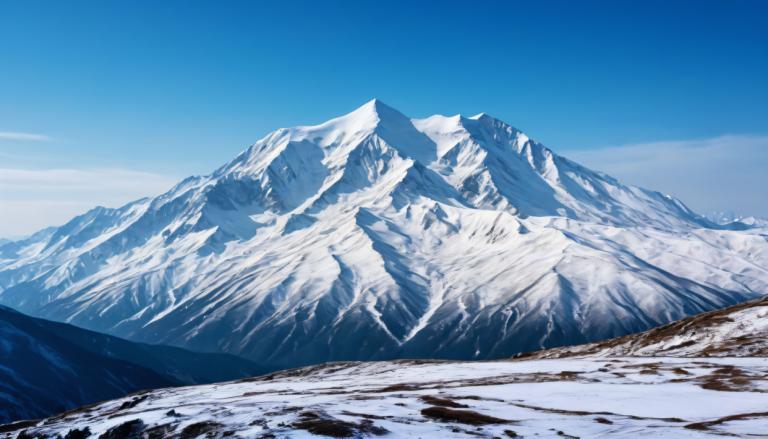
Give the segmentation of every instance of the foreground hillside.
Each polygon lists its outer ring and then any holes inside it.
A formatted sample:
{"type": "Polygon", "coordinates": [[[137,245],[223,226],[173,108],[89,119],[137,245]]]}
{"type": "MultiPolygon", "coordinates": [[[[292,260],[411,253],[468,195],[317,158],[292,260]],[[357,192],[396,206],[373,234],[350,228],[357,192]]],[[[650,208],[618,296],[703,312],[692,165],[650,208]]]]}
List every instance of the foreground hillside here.
{"type": "Polygon", "coordinates": [[[527,356],[538,358],[552,358],[582,356],[663,356],[686,357],[742,357],[747,356],[768,357],[768,296],[719,310],[704,313],[668,324],[648,331],[591,344],[568,347],[532,353],[527,356]]]}
{"type": "Polygon", "coordinates": [[[596,341],[648,329],[681,318],[755,298],[768,289],[768,244],[765,226],[744,224],[737,230],[702,219],[674,197],[625,184],[566,159],[511,126],[486,114],[412,119],[375,100],[346,115],[316,125],[277,129],[210,174],[186,179],[164,194],[113,209],[95,208],[60,227],[46,229],[26,239],[0,245],[0,302],[24,312],[139,341],[236,354],[277,368],[340,360],[375,360],[401,358],[493,359],[538,349],[596,341]]]}
{"type": "Polygon", "coordinates": [[[264,370],[249,361],[226,355],[196,353],[177,348],[138,344],[64,324],[29,317],[0,306],[0,422],[47,416],[85,404],[123,396],[139,390],[186,384],[197,384],[237,378],[257,374],[264,370]]]}
{"type": "Polygon", "coordinates": [[[149,391],[65,413],[46,420],[25,422],[0,428],[9,437],[179,438],[208,437],[264,438],[316,436],[347,437],[389,436],[394,437],[661,437],[672,438],[725,436],[762,437],[768,429],[768,357],[764,348],[768,334],[768,298],[683,320],[659,329],[598,344],[535,353],[530,358],[487,362],[415,361],[332,363],[220,384],[149,391]],[[665,356],[624,356],[628,353],[665,356]]]}
{"type": "Polygon", "coordinates": [[[182,438],[207,437],[262,438],[326,436],[337,437],[534,437],[645,437],[654,438],[711,437],[711,433],[746,436],[768,432],[768,358],[654,359],[617,357],[612,359],[598,358],[486,362],[408,362],[338,363],[284,372],[231,383],[151,391],[70,412],[42,421],[2,427],[7,437],[182,438]]]}

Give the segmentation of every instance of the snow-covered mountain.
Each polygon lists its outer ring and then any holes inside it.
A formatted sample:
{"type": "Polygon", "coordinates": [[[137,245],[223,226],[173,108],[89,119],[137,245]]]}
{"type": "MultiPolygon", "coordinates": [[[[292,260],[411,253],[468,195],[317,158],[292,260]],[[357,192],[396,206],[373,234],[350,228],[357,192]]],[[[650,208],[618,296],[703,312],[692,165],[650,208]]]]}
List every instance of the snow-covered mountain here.
{"type": "Polygon", "coordinates": [[[328,360],[415,357],[478,359],[501,357],[539,348],[593,341],[643,330],[696,313],[730,305],[768,292],[768,244],[765,227],[727,230],[699,216],[672,197],[624,184],[559,156],[516,129],[487,115],[411,119],[375,99],[349,114],[319,125],[276,130],[209,175],[187,178],[165,194],[114,209],[96,208],[64,225],[0,247],[0,302],[34,314],[137,340],[234,353],[274,365],[299,365],[328,360]]]}
{"type": "Polygon", "coordinates": [[[750,216],[739,215],[731,211],[717,211],[704,214],[704,217],[710,221],[716,224],[730,228],[738,228],[761,227],[768,227],[768,219],[750,216]]]}
{"type": "Polygon", "coordinates": [[[201,384],[250,376],[265,372],[264,368],[245,360],[230,355],[197,353],[173,347],[136,343],[82,329],[71,325],[29,317],[0,305],[0,423],[20,419],[32,419],[50,415],[86,404],[123,396],[139,390],[186,384],[201,384]]]}

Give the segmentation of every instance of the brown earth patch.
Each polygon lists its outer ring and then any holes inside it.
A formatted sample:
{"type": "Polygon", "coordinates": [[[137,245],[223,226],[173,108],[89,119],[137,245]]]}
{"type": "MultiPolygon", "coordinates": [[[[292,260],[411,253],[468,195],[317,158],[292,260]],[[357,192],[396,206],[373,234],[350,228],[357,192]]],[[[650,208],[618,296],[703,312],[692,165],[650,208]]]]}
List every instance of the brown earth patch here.
{"type": "Polygon", "coordinates": [[[146,425],[141,419],[134,419],[111,428],[99,436],[99,439],[118,439],[139,438],[146,429],[146,425]]]}
{"type": "Polygon", "coordinates": [[[601,411],[596,412],[573,410],[556,409],[512,402],[511,404],[515,406],[532,410],[539,411],[546,413],[560,414],[578,416],[592,416],[596,415],[615,416],[638,420],[653,420],[678,423],[679,422],[686,422],[685,420],[673,417],[667,418],[663,418],[643,417],[632,415],[625,415],[611,412],[601,411]]]}
{"type": "Polygon", "coordinates": [[[508,423],[511,421],[486,415],[469,410],[458,410],[442,407],[433,406],[421,410],[422,415],[429,418],[445,422],[454,422],[472,425],[482,425],[508,423]]]}
{"type": "Polygon", "coordinates": [[[468,405],[459,403],[447,398],[443,398],[430,395],[426,395],[419,398],[424,402],[431,405],[436,406],[455,408],[468,408],[468,405]]]}
{"type": "Polygon", "coordinates": [[[757,412],[755,413],[750,413],[733,415],[720,418],[711,421],[707,421],[688,424],[683,427],[688,428],[686,429],[701,430],[705,431],[708,430],[712,427],[718,425],[728,422],[742,420],[764,417],[768,417],[768,412],[757,412]]]}
{"type": "Polygon", "coordinates": [[[333,437],[354,437],[360,434],[384,435],[389,432],[385,428],[374,425],[373,421],[369,419],[364,419],[358,424],[341,420],[322,414],[309,411],[300,413],[300,420],[291,424],[292,427],[304,430],[317,435],[323,435],[333,437]]]}
{"type": "Polygon", "coordinates": [[[386,416],[377,415],[365,413],[361,413],[346,411],[345,411],[340,412],[344,415],[349,416],[361,417],[367,419],[375,419],[380,420],[392,418],[393,417],[388,415],[386,416]]]}
{"type": "Polygon", "coordinates": [[[135,397],[128,401],[123,402],[118,409],[119,410],[124,410],[136,407],[137,405],[146,400],[149,398],[149,394],[147,394],[135,397]]]}
{"type": "Polygon", "coordinates": [[[179,439],[193,439],[210,433],[214,433],[219,431],[223,425],[219,423],[210,421],[205,421],[201,422],[198,422],[187,426],[180,432],[179,439]]]}
{"type": "Polygon", "coordinates": [[[413,391],[421,389],[418,385],[412,384],[408,384],[402,383],[404,384],[395,384],[391,385],[372,391],[378,393],[394,392],[403,391],[413,391]]]}

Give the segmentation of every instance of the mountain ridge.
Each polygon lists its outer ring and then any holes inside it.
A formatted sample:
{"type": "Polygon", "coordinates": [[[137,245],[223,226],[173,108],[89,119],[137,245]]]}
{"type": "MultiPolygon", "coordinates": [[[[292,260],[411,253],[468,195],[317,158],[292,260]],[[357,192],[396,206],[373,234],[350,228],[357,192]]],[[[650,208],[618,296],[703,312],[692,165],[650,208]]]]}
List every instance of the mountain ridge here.
{"type": "Polygon", "coordinates": [[[31,317],[0,305],[0,374],[3,378],[0,385],[0,422],[49,416],[55,413],[82,405],[118,397],[141,390],[182,385],[204,384],[258,375],[271,370],[231,355],[197,353],[178,348],[137,343],[83,329],[71,325],[31,317]]]}
{"type": "Polygon", "coordinates": [[[562,157],[506,123],[485,115],[410,119],[375,99],[350,113],[319,125],[277,129],[207,176],[189,177],[162,195],[114,209],[93,210],[56,229],[48,229],[25,240],[0,246],[0,302],[33,314],[141,341],[233,353],[279,368],[330,360],[430,357],[465,359],[497,358],[540,348],[593,341],[647,329],[685,316],[747,300],[768,290],[768,250],[764,229],[725,230],[699,216],[672,197],[623,184],[562,157]]]}

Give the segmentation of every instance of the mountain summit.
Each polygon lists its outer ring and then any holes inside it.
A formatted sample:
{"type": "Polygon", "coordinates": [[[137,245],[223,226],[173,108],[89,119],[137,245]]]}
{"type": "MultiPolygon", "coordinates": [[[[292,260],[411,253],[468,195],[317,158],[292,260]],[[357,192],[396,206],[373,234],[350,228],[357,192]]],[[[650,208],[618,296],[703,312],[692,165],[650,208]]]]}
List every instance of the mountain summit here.
{"type": "Polygon", "coordinates": [[[278,129],[208,176],[188,178],[164,194],[115,209],[97,208],[57,228],[46,229],[28,239],[0,245],[0,303],[37,315],[145,342],[173,344],[199,350],[231,352],[276,366],[291,366],[330,360],[408,357],[496,358],[524,351],[621,335],[752,298],[768,291],[768,244],[763,227],[727,230],[704,219],[670,196],[627,185],[561,157],[508,124],[487,115],[411,119],[375,99],[352,112],[319,125],[278,129]]]}

